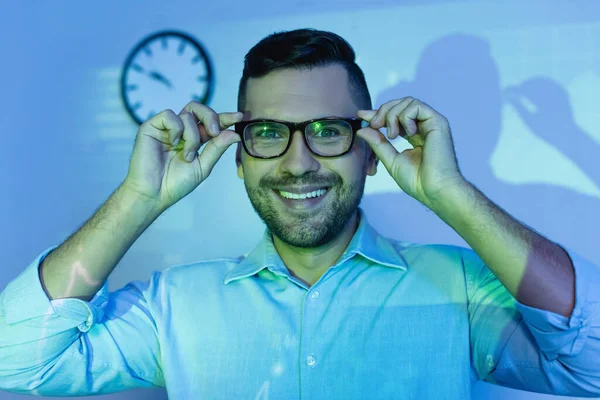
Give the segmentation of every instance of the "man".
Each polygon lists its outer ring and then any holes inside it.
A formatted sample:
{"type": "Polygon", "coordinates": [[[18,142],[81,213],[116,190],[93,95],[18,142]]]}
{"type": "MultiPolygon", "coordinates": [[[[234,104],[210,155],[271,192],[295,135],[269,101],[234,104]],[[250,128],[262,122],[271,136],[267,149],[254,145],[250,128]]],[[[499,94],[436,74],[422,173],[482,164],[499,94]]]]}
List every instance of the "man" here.
{"type": "MultiPolygon", "coordinates": [[[[371,111],[370,96],[351,47],[336,34],[313,30],[300,30],[270,35],[248,52],[239,91],[238,113],[218,113],[193,101],[178,114],[165,110],[140,126],[126,179],[94,216],[60,246],[43,253],[3,291],[0,306],[0,388],[30,394],[75,395],[107,393],[137,387],[166,386],[171,399],[211,398],[226,399],[270,398],[281,399],[466,399],[476,379],[534,391],[581,396],[600,396],[600,298],[591,288],[600,282],[599,269],[534,232],[499,209],[462,176],[456,161],[448,120],[424,103],[412,98],[397,99],[371,111]],[[226,149],[237,142],[236,162],[251,202],[268,229],[255,250],[245,257],[200,262],[155,273],[147,283],[133,282],[115,293],[108,293],[104,282],[128,248],[157,217],[203,182],[226,149]],[[475,251],[440,245],[416,245],[382,238],[371,228],[358,207],[367,175],[375,174],[379,159],[402,190],[429,208],[460,234],[475,251]],[[415,147],[399,154],[388,140],[401,135],[415,147]],[[387,139],[379,130],[387,127],[387,139]]],[[[465,112],[472,112],[473,105],[465,104],[465,112]]]]}

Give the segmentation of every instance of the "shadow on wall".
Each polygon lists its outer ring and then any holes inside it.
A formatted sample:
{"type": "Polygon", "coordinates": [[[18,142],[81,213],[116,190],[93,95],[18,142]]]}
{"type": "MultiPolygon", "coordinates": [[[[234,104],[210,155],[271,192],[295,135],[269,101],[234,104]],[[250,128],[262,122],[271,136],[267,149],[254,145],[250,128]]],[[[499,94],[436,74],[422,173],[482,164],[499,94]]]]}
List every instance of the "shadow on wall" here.
{"type": "MultiPolygon", "coordinates": [[[[561,151],[585,173],[596,185],[600,185],[600,169],[594,167],[599,146],[575,123],[568,95],[565,89],[551,79],[536,77],[511,88],[501,88],[497,66],[491,56],[488,41],[478,37],[464,34],[454,34],[438,40],[427,47],[421,57],[415,79],[410,82],[402,82],[380,93],[375,102],[376,107],[390,100],[411,95],[429,104],[448,118],[451,124],[456,151],[463,174],[491,199],[515,217],[549,238],[599,264],[600,257],[597,253],[597,239],[590,233],[600,225],[600,199],[551,184],[510,184],[497,179],[490,165],[490,159],[499,139],[502,126],[502,108],[507,105],[513,108],[531,132],[561,151]],[[536,111],[530,112],[523,102],[534,104],[536,111]]],[[[362,206],[372,224],[383,234],[404,240],[422,243],[444,243],[464,245],[464,241],[424,206],[401,192],[364,195],[362,206]]],[[[387,173],[380,164],[380,173],[387,173]]]]}
{"type": "MultiPolygon", "coordinates": [[[[452,127],[455,146],[463,174],[490,198],[514,216],[539,232],[596,263],[600,263],[600,257],[597,253],[597,235],[591,235],[592,230],[600,226],[600,199],[557,186],[546,184],[508,184],[497,179],[490,165],[490,159],[499,139],[502,126],[502,108],[506,105],[512,106],[529,129],[536,135],[559,149],[579,167],[596,185],[600,185],[600,169],[593,167],[595,161],[592,154],[598,154],[598,147],[574,121],[567,92],[558,83],[546,78],[533,78],[515,87],[501,88],[498,69],[490,54],[489,44],[482,38],[464,34],[454,34],[436,41],[426,48],[420,60],[415,79],[411,82],[402,82],[380,93],[376,99],[376,107],[390,100],[411,95],[429,104],[448,118],[452,127]],[[536,112],[528,111],[523,99],[536,107],[536,112]],[[565,139],[568,134],[568,147],[565,139]]],[[[444,243],[464,245],[464,241],[434,214],[418,202],[401,192],[366,195],[361,204],[370,221],[382,234],[404,240],[425,243],[444,243]]],[[[506,393],[510,390],[483,383],[474,387],[473,398],[548,398],[543,395],[506,393]]],[[[379,173],[387,173],[382,164],[379,173]]]]}

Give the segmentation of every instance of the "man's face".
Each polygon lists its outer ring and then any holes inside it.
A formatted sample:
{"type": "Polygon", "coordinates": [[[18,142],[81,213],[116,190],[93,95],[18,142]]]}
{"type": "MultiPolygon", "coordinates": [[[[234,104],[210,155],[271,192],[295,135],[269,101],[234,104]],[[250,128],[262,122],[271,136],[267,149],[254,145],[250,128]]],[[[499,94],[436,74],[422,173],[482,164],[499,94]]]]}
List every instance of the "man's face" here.
{"type": "MultiPolygon", "coordinates": [[[[366,174],[373,175],[376,169],[376,160],[367,143],[357,137],[350,152],[342,156],[331,158],[315,156],[306,145],[301,131],[292,133],[290,149],[282,156],[274,159],[257,159],[250,156],[238,145],[237,157],[238,175],[243,179],[251,202],[256,211],[272,233],[283,241],[292,245],[305,248],[323,245],[339,235],[355,212],[362,196],[366,174]],[[302,194],[311,193],[319,196],[303,199],[289,199],[289,193],[302,194]]],[[[350,118],[355,118],[358,110],[349,91],[347,72],[341,65],[333,65],[307,70],[283,69],[274,71],[263,77],[249,79],[246,89],[246,119],[273,119],[296,122],[331,116],[350,118]]]]}

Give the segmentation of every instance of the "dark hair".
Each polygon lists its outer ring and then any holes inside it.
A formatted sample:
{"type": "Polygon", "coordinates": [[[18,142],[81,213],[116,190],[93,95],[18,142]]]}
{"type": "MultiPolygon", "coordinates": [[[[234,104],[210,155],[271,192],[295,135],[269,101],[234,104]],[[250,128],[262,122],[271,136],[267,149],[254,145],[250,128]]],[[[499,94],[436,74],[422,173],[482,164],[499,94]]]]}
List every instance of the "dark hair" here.
{"type": "Polygon", "coordinates": [[[240,81],[238,95],[238,111],[242,111],[245,106],[245,92],[248,79],[261,77],[276,69],[283,68],[310,69],[335,64],[341,64],[347,71],[350,92],[354,97],[355,104],[362,109],[372,109],[371,100],[362,69],[355,63],[355,52],[348,42],[340,36],[330,32],[311,29],[298,29],[298,30],[278,32],[265,37],[248,52],[245,57],[243,73],[240,81]]]}

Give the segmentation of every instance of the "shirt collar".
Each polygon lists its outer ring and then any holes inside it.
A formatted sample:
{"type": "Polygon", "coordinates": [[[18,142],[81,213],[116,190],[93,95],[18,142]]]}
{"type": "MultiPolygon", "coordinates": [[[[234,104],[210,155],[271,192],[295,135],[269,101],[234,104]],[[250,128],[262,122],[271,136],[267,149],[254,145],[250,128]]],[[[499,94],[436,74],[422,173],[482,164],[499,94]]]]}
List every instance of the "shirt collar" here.
{"type": "MultiPolygon", "coordinates": [[[[363,211],[359,208],[359,225],[350,243],[334,267],[338,266],[358,254],[367,259],[380,265],[405,270],[409,266],[399,250],[403,245],[399,244],[395,247],[390,240],[382,236],[369,224],[363,211]]],[[[232,270],[225,276],[224,284],[251,276],[266,268],[277,274],[288,274],[287,269],[276,250],[273,243],[271,233],[266,229],[262,239],[256,247],[232,270]]]]}

